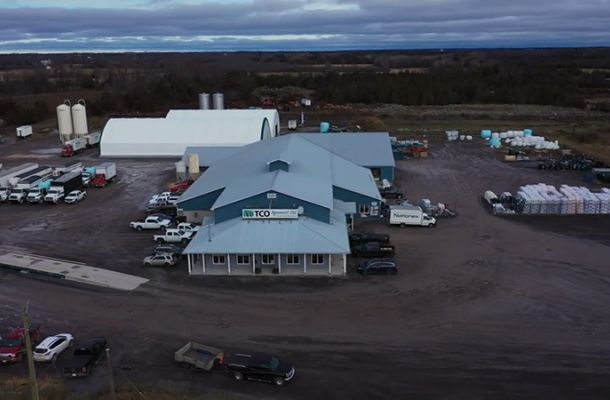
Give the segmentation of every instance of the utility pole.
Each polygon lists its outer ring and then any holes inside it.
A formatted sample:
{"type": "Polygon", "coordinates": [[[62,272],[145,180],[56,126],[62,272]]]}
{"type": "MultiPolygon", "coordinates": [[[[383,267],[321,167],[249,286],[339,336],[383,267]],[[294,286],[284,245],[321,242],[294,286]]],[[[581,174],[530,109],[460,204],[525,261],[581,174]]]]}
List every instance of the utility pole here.
{"type": "Polygon", "coordinates": [[[39,400],[38,386],[35,368],[32,351],[32,343],[30,335],[30,323],[28,314],[29,310],[29,300],[24,307],[22,313],[22,318],[24,333],[28,365],[29,375],[29,383],[31,391],[31,396],[32,400],[39,400]]]}
{"type": "Polygon", "coordinates": [[[116,394],[114,378],[111,360],[110,353],[110,349],[107,347],[105,351],[107,362],[109,376],[110,390],[110,395],[112,400],[116,400],[116,394]]]}

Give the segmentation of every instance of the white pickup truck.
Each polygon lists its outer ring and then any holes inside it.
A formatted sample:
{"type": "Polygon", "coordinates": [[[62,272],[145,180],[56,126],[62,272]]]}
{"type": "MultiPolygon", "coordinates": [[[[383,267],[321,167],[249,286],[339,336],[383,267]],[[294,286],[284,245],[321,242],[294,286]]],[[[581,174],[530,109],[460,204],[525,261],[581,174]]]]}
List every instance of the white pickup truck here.
{"type": "Polygon", "coordinates": [[[176,229],[186,232],[193,232],[195,233],[199,231],[200,227],[201,226],[190,223],[186,222],[182,222],[177,225],[176,229]]]}
{"type": "Polygon", "coordinates": [[[145,229],[149,230],[160,229],[167,229],[171,224],[171,220],[163,218],[156,216],[148,216],[144,221],[140,221],[130,222],[130,227],[139,231],[145,229]]]}
{"type": "Polygon", "coordinates": [[[153,238],[156,242],[161,244],[164,243],[181,243],[185,244],[191,239],[195,232],[187,232],[176,229],[167,229],[163,235],[154,235],[153,238]]]}

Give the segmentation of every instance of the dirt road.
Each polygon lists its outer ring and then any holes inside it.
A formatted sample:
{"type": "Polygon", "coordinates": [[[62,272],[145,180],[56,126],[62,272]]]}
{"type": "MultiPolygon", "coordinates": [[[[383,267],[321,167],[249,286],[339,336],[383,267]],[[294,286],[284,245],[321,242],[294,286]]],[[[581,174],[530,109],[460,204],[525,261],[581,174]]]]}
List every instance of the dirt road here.
{"type": "MultiPolygon", "coordinates": [[[[345,279],[251,279],[187,277],[184,265],[173,271],[140,269],[141,257],[153,247],[150,235],[130,231],[126,224],[140,213],[147,198],[171,179],[171,161],[120,161],[118,184],[91,194],[89,200],[72,208],[0,205],[0,243],[48,255],[74,259],[151,278],[152,282],[129,294],[0,271],[0,324],[10,324],[23,300],[31,300],[34,319],[42,322],[48,332],[71,330],[76,336],[104,335],[109,338],[120,384],[130,381],[141,387],[160,386],[195,393],[219,393],[240,398],[341,399],[404,398],[549,398],[606,399],[610,390],[610,368],[607,361],[610,350],[610,270],[610,219],[604,218],[504,219],[490,216],[477,199],[485,189],[513,191],[525,183],[578,183],[578,175],[517,168],[498,161],[494,153],[473,143],[435,144],[431,159],[399,162],[398,177],[411,200],[427,197],[456,206],[459,218],[439,221],[437,229],[391,229],[380,223],[361,223],[356,229],[389,232],[397,248],[400,273],[394,277],[362,278],[351,271],[345,279]],[[186,341],[194,339],[228,349],[270,351],[296,364],[296,380],[284,388],[252,383],[238,383],[223,375],[208,375],[180,369],[173,364],[171,353],[186,341]]],[[[76,391],[94,391],[106,388],[106,374],[101,368],[89,379],[68,383],[76,391]]],[[[0,368],[0,377],[25,373],[25,364],[0,368]]],[[[42,366],[39,374],[55,376],[54,367],[42,366]]]]}

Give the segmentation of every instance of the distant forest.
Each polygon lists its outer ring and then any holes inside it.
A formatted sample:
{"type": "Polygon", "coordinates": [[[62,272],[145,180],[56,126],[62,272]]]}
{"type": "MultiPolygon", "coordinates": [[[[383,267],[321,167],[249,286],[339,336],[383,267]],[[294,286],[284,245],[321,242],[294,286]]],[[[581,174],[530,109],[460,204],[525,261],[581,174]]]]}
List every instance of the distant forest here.
{"type": "Polygon", "coordinates": [[[0,55],[0,117],[9,125],[34,122],[54,116],[54,105],[43,95],[56,94],[87,97],[89,114],[98,116],[137,115],[160,115],[170,108],[196,107],[198,92],[224,92],[227,106],[241,107],[261,105],[261,97],[266,94],[273,97],[279,108],[287,108],[304,93],[311,96],[315,105],[358,103],[392,103],[406,105],[487,104],[531,104],[565,106],[610,111],[610,49],[568,49],[564,50],[535,50],[380,52],[294,53],[140,53],[110,54],[0,55]]]}

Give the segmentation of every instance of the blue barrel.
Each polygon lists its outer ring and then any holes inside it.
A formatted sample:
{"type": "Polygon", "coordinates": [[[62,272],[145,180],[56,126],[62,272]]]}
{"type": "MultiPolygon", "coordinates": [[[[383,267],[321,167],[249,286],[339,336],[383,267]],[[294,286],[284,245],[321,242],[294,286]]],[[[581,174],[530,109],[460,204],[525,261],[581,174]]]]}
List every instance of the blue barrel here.
{"type": "Polygon", "coordinates": [[[322,122],[320,125],[320,133],[329,133],[330,129],[330,124],[327,122],[322,122]]]}
{"type": "Polygon", "coordinates": [[[524,129],[524,137],[529,137],[533,135],[533,133],[532,129],[524,129]]]}
{"type": "Polygon", "coordinates": [[[51,179],[41,182],[38,186],[38,188],[42,190],[47,190],[50,188],[52,181],[51,179]]]}
{"type": "Polygon", "coordinates": [[[490,130],[481,130],[481,138],[486,139],[491,137],[492,135],[492,131],[490,130]]]}

